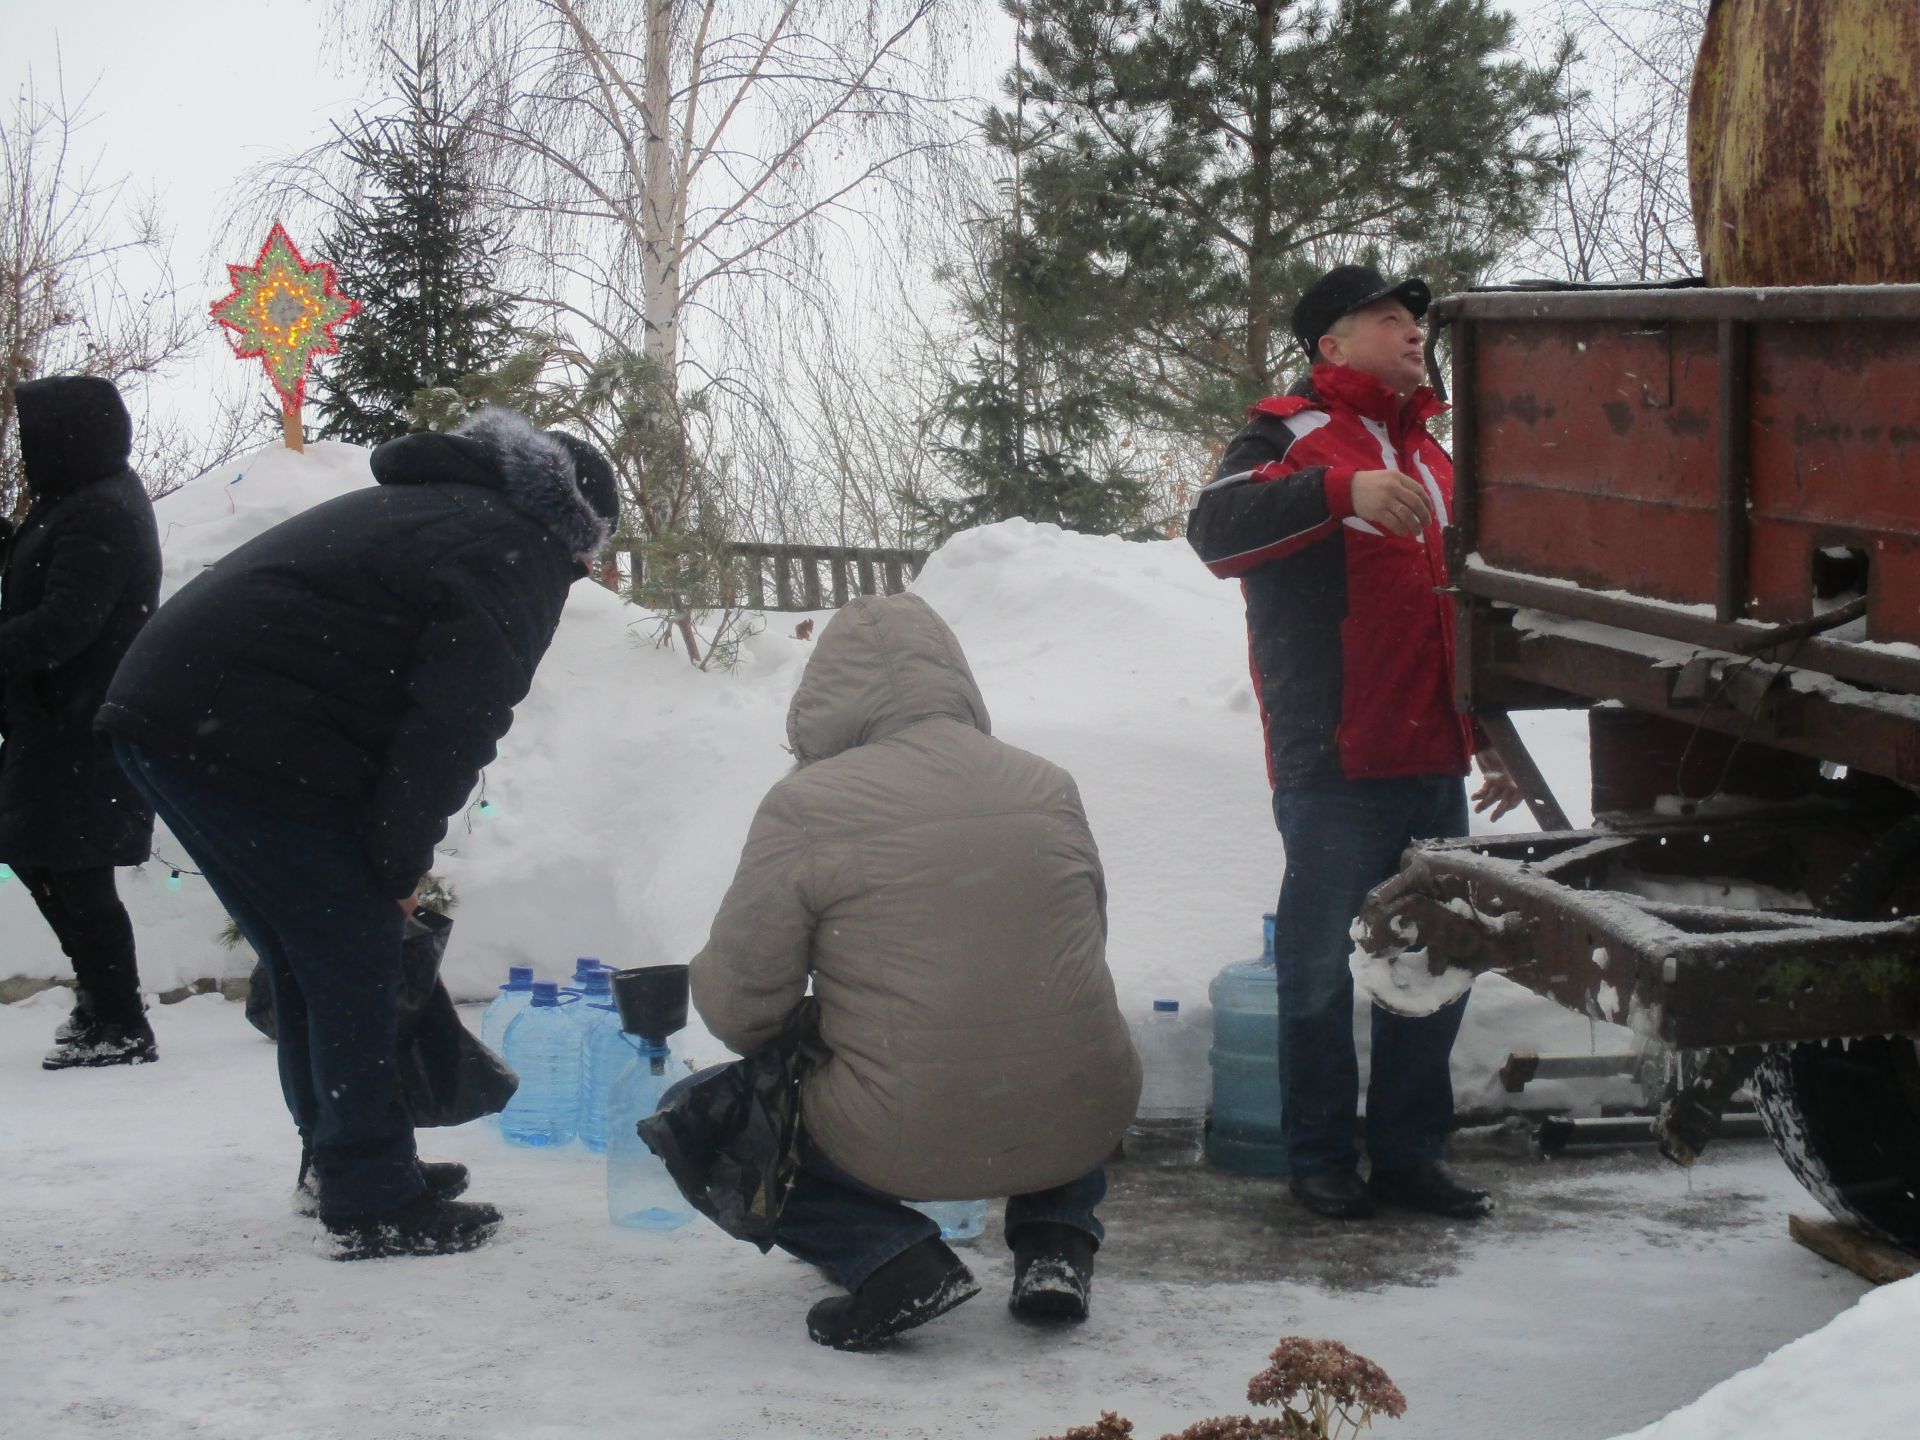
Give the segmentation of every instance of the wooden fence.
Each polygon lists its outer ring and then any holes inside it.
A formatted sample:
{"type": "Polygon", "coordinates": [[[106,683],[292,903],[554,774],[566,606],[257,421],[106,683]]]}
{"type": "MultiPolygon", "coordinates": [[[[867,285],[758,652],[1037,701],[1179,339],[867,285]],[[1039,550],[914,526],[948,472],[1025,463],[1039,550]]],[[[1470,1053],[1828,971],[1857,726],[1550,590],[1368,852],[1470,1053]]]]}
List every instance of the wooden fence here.
{"type": "MultiPolygon", "coordinates": [[[[728,552],[742,560],[749,607],[763,611],[812,611],[842,607],[857,595],[902,593],[908,580],[918,575],[930,552],[912,549],[771,544],[740,542],[727,545],[728,552]]],[[[626,574],[620,574],[617,559],[603,568],[600,579],[612,588],[622,589],[627,583],[645,589],[644,552],[628,548],[614,553],[626,557],[626,574]]]]}

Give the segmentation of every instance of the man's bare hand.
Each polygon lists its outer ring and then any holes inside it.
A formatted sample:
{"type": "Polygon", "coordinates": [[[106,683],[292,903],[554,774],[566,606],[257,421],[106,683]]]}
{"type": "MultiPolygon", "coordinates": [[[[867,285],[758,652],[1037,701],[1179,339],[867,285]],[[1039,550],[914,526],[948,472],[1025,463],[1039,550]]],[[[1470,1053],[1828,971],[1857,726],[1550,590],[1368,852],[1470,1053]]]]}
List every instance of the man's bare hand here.
{"type": "Polygon", "coordinates": [[[1433,517],[1428,494],[1419,482],[1397,471],[1389,470],[1357,471],[1351,485],[1352,503],[1357,516],[1395,535],[1412,536],[1423,530],[1433,517]]]}
{"type": "Polygon", "coordinates": [[[1489,820],[1498,820],[1525,802],[1525,798],[1519,784],[1513,779],[1496,749],[1488,748],[1477,753],[1473,759],[1481,772],[1482,783],[1472,796],[1475,813],[1491,812],[1489,820]]]}
{"type": "Polygon", "coordinates": [[[414,915],[420,903],[419,897],[417,892],[396,902],[405,917],[410,918],[414,915]]]}

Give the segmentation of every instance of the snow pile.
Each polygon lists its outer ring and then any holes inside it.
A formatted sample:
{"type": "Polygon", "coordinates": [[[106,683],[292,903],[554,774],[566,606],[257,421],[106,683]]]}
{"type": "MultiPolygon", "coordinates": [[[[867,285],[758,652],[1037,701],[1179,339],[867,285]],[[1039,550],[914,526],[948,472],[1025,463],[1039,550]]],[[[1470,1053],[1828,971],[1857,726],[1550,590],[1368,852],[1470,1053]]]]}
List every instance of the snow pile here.
{"type": "MultiPolygon", "coordinates": [[[[960,536],[931,558],[915,587],[957,631],[988,702],[997,736],[1062,764],[1076,777],[1108,871],[1112,964],[1124,1006],[1140,1014],[1158,997],[1178,999],[1191,1024],[1209,1025],[1205,986],[1222,965],[1258,954],[1262,913],[1273,908],[1283,859],[1271,812],[1238,587],[1213,580],[1182,541],[1131,543],[1012,521],[960,536]]],[[[435,867],[458,895],[445,976],[457,997],[483,997],[517,963],[557,978],[584,954],[621,966],[686,960],[701,946],[761,795],[788,767],[784,715],[812,646],[791,633],[800,615],[769,615],[731,672],[700,673],[657,641],[657,618],[584,581],[574,587],[558,634],[481,788],[452,820],[435,867]]],[[[273,446],[158,501],[167,595],[247,538],[321,500],[372,483],[363,448],[318,442],[300,456],[273,446]]],[[[121,874],[148,991],[166,991],[198,978],[245,975],[252,957],[217,943],[226,920],[204,882],[189,873],[170,891],[169,868],[191,864],[162,828],[153,864],[121,874]]],[[[1494,976],[1479,981],[1455,1057],[1460,1103],[1478,1106],[1502,1101],[1494,1073],[1511,1049],[1585,1050],[1597,1042],[1590,1024],[1494,976]]],[[[54,978],[71,972],[21,886],[0,884],[0,925],[11,974],[54,978]]],[[[1584,716],[1547,713],[1529,722],[1537,755],[1574,810],[1585,800],[1584,716]]],[[[1531,1104],[1590,1103],[1634,1097],[1591,1083],[1529,1090],[1531,1104]]],[[[1630,1046],[1624,1033],[1597,1041],[1602,1048],[1630,1046]]],[[[1521,814],[1501,828],[1530,828],[1521,814]]]]}
{"type": "Polygon", "coordinates": [[[1759,1364],[1717,1385],[1697,1401],[1621,1440],[1800,1440],[1805,1437],[1862,1437],[1911,1433],[1915,1420],[1915,1388],[1912,1365],[1916,1341],[1920,1341],[1920,1276],[1871,1292],[1819,1331],[1784,1346],[1759,1364]]]}

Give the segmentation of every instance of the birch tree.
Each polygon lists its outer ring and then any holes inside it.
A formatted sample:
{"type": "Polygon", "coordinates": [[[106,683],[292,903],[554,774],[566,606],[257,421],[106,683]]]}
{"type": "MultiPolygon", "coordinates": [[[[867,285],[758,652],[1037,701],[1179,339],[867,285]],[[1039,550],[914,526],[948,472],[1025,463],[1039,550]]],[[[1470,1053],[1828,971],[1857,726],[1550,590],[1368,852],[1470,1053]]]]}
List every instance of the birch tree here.
{"type": "Polygon", "coordinates": [[[1691,211],[1687,151],[1688,95],[1710,0],[1562,0],[1540,47],[1572,46],[1576,55],[1561,81],[1567,105],[1551,117],[1559,144],[1571,161],[1551,191],[1534,235],[1514,255],[1510,268],[1514,274],[1585,283],[1651,280],[1697,274],[1699,258],[1691,211]]]}
{"type": "Polygon", "coordinates": [[[58,76],[49,97],[30,82],[0,116],[0,515],[14,514],[24,494],[12,395],[17,382],[51,374],[74,373],[101,376],[123,386],[155,376],[183,358],[204,327],[177,307],[167,262],[168,237],[153,199],[135,193],[126,179],[108,179],[100,158],[82,145],[87,99],[71,100],[58,76]]]}

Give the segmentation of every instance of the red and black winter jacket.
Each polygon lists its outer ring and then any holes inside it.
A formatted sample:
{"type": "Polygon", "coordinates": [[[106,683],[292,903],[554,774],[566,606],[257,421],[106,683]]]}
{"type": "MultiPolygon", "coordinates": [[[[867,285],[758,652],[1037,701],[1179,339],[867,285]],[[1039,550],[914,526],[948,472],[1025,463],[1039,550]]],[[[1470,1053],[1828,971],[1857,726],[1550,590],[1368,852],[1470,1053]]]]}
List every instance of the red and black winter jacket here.
{"type": "Polygon", "coordinates": [[[1253,679],[1262,714],[1271,783],[1279,790],[1320,781],[1467,773],[1475,728],[1452,699],[1453,614],[1441,539],[1452,499],[1451,460],[1424,426],[1445,408],[1424,386],[1404,402],[1372,376],[1344,367],[1318,365],[1296,392],[1255,403],[1188,518],[1188,541],[1216,576],[1240,579],[1246,603],[1253,679]],[[1396,537],[1355,516],[1351,491],[1356,471],[1395,469],[1425,486],[1435,518],[1418,536],[1396,537]]]}

